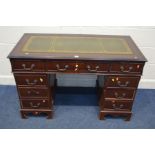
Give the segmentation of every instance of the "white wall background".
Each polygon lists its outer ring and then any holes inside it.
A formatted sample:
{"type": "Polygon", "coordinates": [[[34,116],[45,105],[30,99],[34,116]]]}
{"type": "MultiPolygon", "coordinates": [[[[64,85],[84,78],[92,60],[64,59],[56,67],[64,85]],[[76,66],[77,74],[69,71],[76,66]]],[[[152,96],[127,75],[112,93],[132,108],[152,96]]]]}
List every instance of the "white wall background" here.
{"type": "MultiPolygon", "coordinates": [[[[141,80],[139,86],[139,88],[150,88],[155,89],[155,27],[60,27],[10,27],[4,26],[6,27],[0,27],[0,83],[1,85],[6,84],[15,84],[14,81],[13,75],[11,73],[11,68],[9,60],[6,58],[9,53],[24,33],[68,33],[89,34],[97,34],[118,35],[130,35],[148,60],[144,68],[144,72],[141,80]]],[[[58,84],[62,86],[95,86],[95,82],[96,76],[84,75],[83,75],[82,79],[81,76],[77,75],[67,75],[69,74],[61,76],[57,75],[58,79],[58,84]]]]}

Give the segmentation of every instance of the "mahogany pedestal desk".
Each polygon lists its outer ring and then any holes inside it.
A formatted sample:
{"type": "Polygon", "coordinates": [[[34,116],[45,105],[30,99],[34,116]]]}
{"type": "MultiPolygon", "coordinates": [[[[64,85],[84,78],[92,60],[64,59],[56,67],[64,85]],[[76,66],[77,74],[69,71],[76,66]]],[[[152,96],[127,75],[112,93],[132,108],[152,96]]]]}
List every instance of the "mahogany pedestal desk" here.
{"type": "Polygon", "coordinates": [[[130,36],[95,35],[65,34],[24,34],[20,41],[17,44],[8,57],[10,59],[16,83],[19,96],[21,109],[20,109],[22,118],[27,118],[29,113],[36,115],[43,113],[47,114],[47,118],[52,118],[53,114],[54,96],[54,90],[56,83],[56,74],[60,73],[69,74],[67,73],[84,74],[95,74],[97,77],[97,85],[99,94],[99,119],[104,119],[105,115],[120,116],[124,116],[126,120],[130,120],[132,107],[139,81],[142,74],[144,64],[147,61],[136,45],[133,41],[130,36]]]}

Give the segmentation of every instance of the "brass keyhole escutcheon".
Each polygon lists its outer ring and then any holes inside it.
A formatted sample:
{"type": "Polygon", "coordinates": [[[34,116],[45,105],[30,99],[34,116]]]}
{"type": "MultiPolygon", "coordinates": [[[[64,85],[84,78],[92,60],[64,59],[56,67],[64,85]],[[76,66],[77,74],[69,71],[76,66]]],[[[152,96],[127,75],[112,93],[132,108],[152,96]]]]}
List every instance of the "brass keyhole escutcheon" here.
{"type": "Polygon", "coordinates": [[[44,79],[40,78],[40,82],[43,82],[43,80],[44,79]]]}
{"type": "Polygon", "coordinates": [[[79,66],[77,63],[75,66],[75,71],[77,71],[79,66]]]}
{"type": "Polygon", "coordinates": [[[114,80],[116,79],[112,78],[112,82],[116,81],[114,80]]]}
{"type": "Polygon", "coordinates": [[[34,112],[35,115],[38,115],[40,113],[38,112],[34,112]]]}

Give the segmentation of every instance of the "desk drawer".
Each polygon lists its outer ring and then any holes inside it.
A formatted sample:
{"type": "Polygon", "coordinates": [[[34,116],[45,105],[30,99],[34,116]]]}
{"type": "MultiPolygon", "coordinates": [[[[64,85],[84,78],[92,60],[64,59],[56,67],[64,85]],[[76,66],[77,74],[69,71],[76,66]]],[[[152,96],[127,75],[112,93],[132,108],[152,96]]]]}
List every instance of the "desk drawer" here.
{"type": "Polygon", "coordinates": [[[133,77],[119,76],[107,76],[106,79],[105,86],[108,87],[121,87],[125,88],[126,87],[130,87],[137,88],[140,78],[141,77],[133,77]]]}
{"type": "Polygon", "coordinates": [[[49,95],[49,89],[47,88],[18,88],[20,96],[23,97],[40,97],[38,98],[44,97],[48,97],[49,95]]]}
{"type": "Polygon", "coordinates": [[[20,86],[48,86],[48,80],[49,82],[48,78],[48,75],[36,74],[32,75],[34,74],[14,74],[16,81],[17,85],[20,86]]]}
{"type": "Polygon", "coordinates": [[[125,73],[125,74],[136,73],[134,74],[139,73],[141,74],[143,69],[144,64],[142,63],[114,63],[112,64],[111,65],[110,72],[125,73]]]}
{"type": "Polygon", "coordinates": [[[77,72],[84,73],[97,73],[108,72],[109,66],[110,65],[106,63],[90,62],[84,62],[80,61],[76,62],[72,61],[74,62],[69,61],[65,62],[66,61],[53,61],[51,62],[49,61],[46,66],[48,72],[49,71],[60,72],[64,72],[79,73],[77,72]]]}
{"type": "Polygon", "coordinates": [[[133,89],[125,89],[121,88],[123,89],[116,88],[110,89],[112,88],[109,88],[104,90],[104,94],[105,98],[122,100],[127,99],[133,100],[131,99],[133,99],[135,94],[135,90],[133,89]]]}
{"type": "Polygon", "coordinates": [[[68,62],[62,61],[54,61],[50,62],[51,61],[47,62],[47,63],[46,67],[48,71],[61,72],[75,72],[84,71],[84,63],[78,62],[80,63],[72,62],[66,61],[68,62]]]}
{"type": "Polygon", "coordinates": [[[104,102],[104,106],[103,104],[102,109],[115,110],[117,111],[122,110],[131,110],[132,105],[132,101],[118,100],[120,101],[116,100],[105,100],[104,102]]]}
{"type": "Polygon", "coordinates": [[[13,60],[11,61],[12,63],[12,70],[15,71],[31,72],[39,71],[43,71],[45,70],[45,66],[43,61],[31,60],[13,60]]]}
{"type": "Polygon", "coordinates": [[[47,109],[51,108],[52,103],[49,103],[49,100],[45,99],[25,99],[21,100],[21,102],[22,108],[29,109],[47,109]]]}
{"type": "Polygon", "coordinates": [[[93,62],[90,62],[86,63],[86,70],[91,73],[95,73],[93,72],[97,73],[108,72],[109,70],[109,64],[107,63],[93,62]]]}

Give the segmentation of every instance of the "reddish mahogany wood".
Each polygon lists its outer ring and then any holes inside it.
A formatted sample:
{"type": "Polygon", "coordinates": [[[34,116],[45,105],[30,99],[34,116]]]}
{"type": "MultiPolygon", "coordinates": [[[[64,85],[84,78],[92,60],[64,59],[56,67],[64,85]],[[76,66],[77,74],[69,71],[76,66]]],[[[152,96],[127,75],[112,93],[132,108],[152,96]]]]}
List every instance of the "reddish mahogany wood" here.
{"type": "Polygon", "coordinates": [[[141,77],[127,76],[128,77],[124,76],[107,76],[105,80],[105,87],[109,87],[108,88],[113,87],[126,88],[130,88],[128,87],[132,88],[136,88],[138,85],[140,78],[141,77]]]}
{"type": "Polygon", "coordinates": [[[22,88],[24,87],[20,88],[22,87],[18,88],[19,92],[20,92],[20,96],[24,98],[31,97],[35,97],[33,98],[38,97],[36,98],[40,97],[38,98],[47,97],[51,94],[49,94],[49,90],[46,88],[41,87],[43,88],[30,88],[26,87],[28,88],[22,88]]]}
{"type": "Polygon", "coordinates": [[[12,64],[12,69],[13,71],[28,72],[34,72],[41,71],[45,71],[45,65],[43,61],[35,60],[27,60],[23,59],[19,60],[15,59],[10,61],[13,61],[11,62],[12,64]]]}
{"type": "Polygon", "coordinates": [[[110,72],[114,72],[124,74],[136,74],[140,73],[141,75],[142,71],[143,68],[144,64],[145,63],[132,63],[123,62],[119,63],[114,63],[111,65],[110,72]]]}
{"type": "Polygon", "coordinates": [[[37,116],[43,113],[47,114],[47,118],[52,118],[53,114],[54,94],[54,90],[56,83],[56,73],[63,73],[88,74],[97,75],[97,81],[99,96],[99,103],[100,107],[99,114],[99,119],[104,119],[106,115],[118,116],[122,116],[126,118],[126,120],[130,120],[132,113],[131,111],[139,81],[143,71],[143,67],[146,61],[147,61],[136,45],[133,41],[130,36],[94,35],[66,34],[24,34],[24,35],[12,51],[8,56],[11,62],[12,70],[14,74],[15,78],[20,101],[21,109],[21,114],[22,118],[26,118],[30,113],[37,116]],[[115,54],[104,54],[94,52],[90,54],[86,53],[51,53],[46,52],[32,53],[25,53],[21,51],[23,47],[27,41],[31,36],[48,36],[51,35],[65,36],[82,37],[92,37],[117,38],[124,39],[127,43],[133,53],[129,55],[115,54]],[[79,57],[75,57],[76,54],[79,57]]]}
{"type": "Polygon", "coordinates": [[[19,86],[27,86],[25,87],[31,86],[29,87],[36,86],[34,87],[39,86],[47,86],[49,85],[48,81],[49,82],[48,80],[49,76],[45,74],[33,74],[35,75],[31,74],[14,74],[16,82],[18,85],[19,86]]]}
{"type": "Polygon", "coordinates": [[[115,117],[121,116],[125,117],[125,121],[130,121],[130,120],[132,113],[133,112],[127,111],[110,111],[106,110],[104,111],[100,111],[99,118],[100,120],[105,119],[105,116],[110,115],[114,116],[115,117]]]}
{"type": "Polygon", "coordinates": [[[101,73],[108,72],[109,66],[109,65],[110,64],[101,62],[93,61],[88,61],[90,62],[86,61],[48,61],[46,64],[46,70],[48,71],[59,72],[78,73],[101,73]]]}
{"type": "Polygon", "coordinates": [[[112,99],[125,100],[123,99],[129,100],[133,100],[135,94],[135,90],[134,89],[130,89],[120,88],[122,89],[118,88],[106,88],[108,89],[104,90],[104,97],[107,99],[112,99]]]}
{"type": "Polygon", "coordinates": [[[37,116],[41,114],[46,114],[47,115],[47,119],[51,119],[53,116],[53,111],[52,110],[40,109],[35,110],[27,109],[22,109],[20,110],[21,114],[21,115],[23,119],[27,119],[29,114],[32,114],[37,116]]]}
{"type": "Polygon", "coordinates": [[[101,105],[101,109],[104,110],[109,110],[120,111],[118,110],[122,111],[120,110],[126,110],[127,111],[131,110],[132,106],[132,101],[124,100],[115,100],[109,99],[111,100],[105,100],[103,104],[101,105]]]}
{"type": "Polygon", "coordinates": [[[51,100],[45,99],[41,98],[43,99],[23,99],[21,100],[21,104],[23,109],[48,109],[52,107],[51,105],[53,104],[49,101],[51,100]]]}

